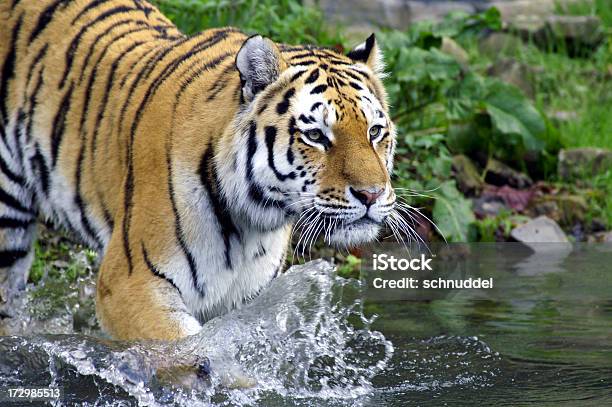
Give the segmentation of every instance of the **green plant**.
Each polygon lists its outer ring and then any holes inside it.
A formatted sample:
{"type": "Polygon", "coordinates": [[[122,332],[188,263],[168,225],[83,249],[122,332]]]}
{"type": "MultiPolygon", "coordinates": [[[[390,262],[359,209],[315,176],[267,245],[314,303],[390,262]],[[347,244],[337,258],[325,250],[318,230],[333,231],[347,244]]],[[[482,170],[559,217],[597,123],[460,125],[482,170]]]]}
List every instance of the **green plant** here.
{"type": "Polygon", "coordinates": [[[471,240],[482,242],[489,242],[506,241],[510,235],[511,230],[515,227],[526,222],[530,219],[525,216],[512,214],[512,212],[508,210],[502,210],[497,216],[489,217],[475,221],[472,226],[471,232],[471,240]]]}
{"type": "Polygon", "coordinates": [[[208,28],[227,26],[236,26],[249,33],[258,33],[269,37],[277,41],[293,44],[311,43],[326,46],[341,46],[344,41],[338,30],[332,30],[325,26],[321,11],[316,8],[306,6],[295,0],[176,0],[155,0],[153,1],[184,33],[193,34],[208,28]]]}
{"type": "Polygon", "coordinates": [[[338,267],[337,270],[337,274],[342,277],[347,278],[360,278],[360,269],[362,260],[359,258],[349,253],[349,255],[345,257],[338,267]]]}
{"type": "Polygon", "coordinates": [[[392,31],[386,33],[381,39],[389,73],[386,83],[399,135],[396,183],[407,191],[409,203],[417,203],[429,206],[432,197],[436,199],[432,211],[433,217],[443,235],[451,241],[464,241],[468,239],[469,226],[474,220],[470,204],[457,189],[451,178],[451,158],[453,153],[465,153],[482,158],[493,157],[525,167],[524,162],[528,158],[542,165],[550,165],[548,158],[552,155],[546,151],[549,128],[543,116],[517,88],[496,79],[485,77],[463,66],[452,57],[440,50],[444,37],[465,41],[483,29],[498,29],[501,25],[497,9],[490,9],[484,13],[475,15],[451,14],[444,22],[438,24],[427,22],[416,24],[406,32],[392,31]]]}
{"type": "Polygon", "coordinates": [[[37,283],[44,279],[62,281],[70,283],[81,277],[90,273],[97,259],[97,255],[94,251],[85,248],[73,242],[59,231],[53,236],[44,228],[42,229],[41,236],[34,244],[35,255],[29,274],[29,281],[33,283],[37,283]]]}

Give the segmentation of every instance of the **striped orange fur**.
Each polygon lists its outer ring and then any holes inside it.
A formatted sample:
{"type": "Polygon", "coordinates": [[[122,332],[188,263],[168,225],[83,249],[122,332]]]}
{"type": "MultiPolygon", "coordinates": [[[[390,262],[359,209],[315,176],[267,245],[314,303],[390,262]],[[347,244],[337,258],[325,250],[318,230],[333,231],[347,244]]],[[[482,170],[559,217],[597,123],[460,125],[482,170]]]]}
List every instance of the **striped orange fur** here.
{"type": "Polygon", "coordinates": [[[380,56],[373,36],[346,56],[324,48],[278,44],[261,37],[249,37],[235,28],[210,29],[193,36],[185,36],[153,6],[142,0],[11,0],[0,2],[0,283],[6,302],[10,292],[24,287],[32,260],[37,218],[52,220],[102,255],[97,290],[97,313],[102,326],[116,338],[174,339],[195,333],[206,319],[227,311],[258,294],[283,267],[292,229],[307,223],[305,240],[321,235],[332,244],[353,244],[373,239],[396,201],[390,182],[395,135],[380,77],[380,56]]]}

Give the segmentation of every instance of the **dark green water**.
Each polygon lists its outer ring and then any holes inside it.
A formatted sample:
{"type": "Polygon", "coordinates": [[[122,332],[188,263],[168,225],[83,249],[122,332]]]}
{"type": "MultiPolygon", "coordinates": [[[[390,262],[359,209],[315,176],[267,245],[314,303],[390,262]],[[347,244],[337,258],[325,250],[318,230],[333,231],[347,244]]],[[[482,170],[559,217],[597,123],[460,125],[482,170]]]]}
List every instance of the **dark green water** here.
{"type": "Polygon", "coordinates": [[[612,405],[612,245],[537,248],[537,252],[516,245],[478,245],[462,248],[462,259],[442,262],[440,274],[448,278],[484,277],[494,279],[494,288],[475,290],[373,290],[367,278],[361,287],[335,279],[325,263],[312,263],[282,276],[256,300],[239,311],[210,322],[201,335],[186,342],[158,349],[149,345],[119,344],[76,333],[42,336],[32,332],[22,336],[0,337],[0,384],[5,385],[58,385],[64,389],[64,405],[117,405],[121,402],[173,405],[345,406],[534,405],[600,406],[612,405]],[[160,383],[146,374],[148,357],[157,352],[182,354],[195,351],[210,357],[213,370],[209,386],[192,394],[171,384],[160,383]],[[219,372],[239,370],[258,381],[254,389],[228,390],[219,372]],[[374,323],[368,320],[375,313],[374,323]]]}

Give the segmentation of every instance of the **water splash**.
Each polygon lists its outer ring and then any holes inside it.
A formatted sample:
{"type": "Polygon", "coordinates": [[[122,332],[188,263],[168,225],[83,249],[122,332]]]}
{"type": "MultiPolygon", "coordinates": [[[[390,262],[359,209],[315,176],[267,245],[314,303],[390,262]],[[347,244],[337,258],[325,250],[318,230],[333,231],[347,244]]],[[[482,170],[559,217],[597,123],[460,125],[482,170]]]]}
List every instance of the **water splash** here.
{"type": "Polygon", "coordinates": [[[382,334],[370,329],[373,319],[364,315],[359,293],[361,288],[358,282],[335,277],[332,266],[325,261],[316,261],[303,266],[296,266],[278,278],[254,300],[235,311],[208,322],[200,334],[174,344],[128,344],[75,335],[24,338],[8,337],[0,339],[0,354],[14,353],[11,357],[1,357],[0,383],[12,377],[16,383],[33,384],[32,372],[39,372],[43,365],[46,372],[37,378],[41,385],[55,384],[73,387],[76,374],[94,381],[99,391],[100,402],[112,403],[122,394],[127,399],[134,398],[142,405],[251,405],[266,397],[327,400],[357,398],[372,392],[372,379],[385,369],[393,354],[393,346],[382,334]],[[152,367],[169,361],[206,360],[210,362],[211,371],[206,385],[191,389],[158,380],[152,367]],[[231,388],[237,379],[246,378],[255,383],[252,388],[231,388]],[[23,352],[33,365],[20,369],[23,352]],[[110,389],[114,396],[104,400],[110,389]]]}

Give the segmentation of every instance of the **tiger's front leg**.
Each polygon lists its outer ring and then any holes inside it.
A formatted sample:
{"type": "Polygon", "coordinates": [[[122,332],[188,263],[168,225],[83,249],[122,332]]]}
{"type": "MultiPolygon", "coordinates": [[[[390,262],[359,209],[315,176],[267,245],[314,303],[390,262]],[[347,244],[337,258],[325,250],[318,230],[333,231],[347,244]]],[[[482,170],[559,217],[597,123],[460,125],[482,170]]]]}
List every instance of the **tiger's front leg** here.
{"type": "Polygon", "coordinates": [[[178,289],[170,280],[164,278],[151,261],[149,254],[143,246],[141,250],[132,250],[132,268],[130,273],[128,262],[122,243],[121,232],[116,230],[111,239],[99,271],[97,286],[96,312],[99,321],[104,330],[115,339],[132,340],[139,339],[176,340],[199,332],[201,325],[194,316],[189,313],[178,289]]]}
{"type": "MultiPolygon", "coordinates": [[[[104,330],[116,339],[131,340],[150,339],[168,341],[164,346],[170,346],[173,350],[178,340],[197,333],[201,330],[201,325],[188,311],[177,287],[157,270],[146,250],[139,250],[139,257],[133,257],[133,272],[128,274],[128,265],[120,240],[115,235],[111,241],[98,275],[96,310],[98,319],[104,330]]],[[[195,356],[197,352],[187,351],[183,358],[169,359],[165,356],[175,353],[170,350],[166,354],[162,353],[159,358],[152,360],[152,368],[159,380],[178,386],[190,389],[200,388],[206,380],[211,370],[208,359],[195,356]]],[[[229,388],[251,388],[256,382],[237,367],[228,371],[220,372],[223,384],[229,388]]],[[[126,374],[139,377],[140,373],[128,367],[126,374]]]]}

